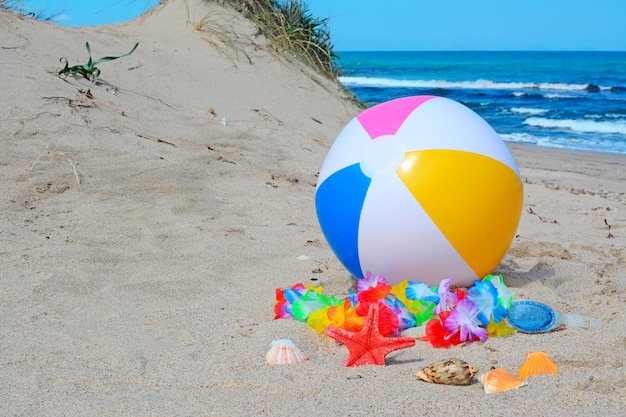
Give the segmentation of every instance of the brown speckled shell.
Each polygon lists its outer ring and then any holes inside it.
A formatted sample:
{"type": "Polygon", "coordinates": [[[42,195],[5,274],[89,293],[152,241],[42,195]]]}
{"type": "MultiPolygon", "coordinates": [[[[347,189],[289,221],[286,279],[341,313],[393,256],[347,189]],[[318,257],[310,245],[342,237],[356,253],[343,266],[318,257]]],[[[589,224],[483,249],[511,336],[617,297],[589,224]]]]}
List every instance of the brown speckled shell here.
{"type": "Polygon", "coordinates": [[[449,385],[469,385],[474,377],[479,371],[476,367],[470,365],[464,361],[453,358],[445,361],[435,363],[416,372],[415,376],[417,380],[422,380],[426,382],[449,385]]]}

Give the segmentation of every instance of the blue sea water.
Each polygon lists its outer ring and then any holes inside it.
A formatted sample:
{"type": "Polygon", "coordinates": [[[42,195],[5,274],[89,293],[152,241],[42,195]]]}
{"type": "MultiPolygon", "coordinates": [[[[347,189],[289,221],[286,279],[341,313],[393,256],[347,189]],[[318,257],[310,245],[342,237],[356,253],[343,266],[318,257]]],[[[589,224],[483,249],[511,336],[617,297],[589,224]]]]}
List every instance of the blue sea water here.
{"type": "Polygon", "coordinates": [[[505,141],[525,143],[540,146],[620,154],[626,154],[626,52],[612,52],[456,51],[416,51],[412,52],[340,52],[338,62],[341,72],[340,81],[360,99],[371,105],[396,98],[413,95],[438,95],[461,102],[482,116],[500,135],[505,141]]]}

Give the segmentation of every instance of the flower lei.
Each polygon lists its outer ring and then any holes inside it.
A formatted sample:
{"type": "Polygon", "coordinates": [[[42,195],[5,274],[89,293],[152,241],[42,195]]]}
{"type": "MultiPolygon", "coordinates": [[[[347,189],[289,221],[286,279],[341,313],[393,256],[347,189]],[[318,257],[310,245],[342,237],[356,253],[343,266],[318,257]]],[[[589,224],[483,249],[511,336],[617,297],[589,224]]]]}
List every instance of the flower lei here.
{"type": "Polygon", "coordinates": [[[276,289],[275,319],[292,318],[307,324],[321,334],[328,325],[351,331],[359,331],[363,326],[371,303],[380,303],[379,325],[381,334],[395,337],[408,328],[424,326],[425,334],[420,340],[429,342],[435,347],[446,347],[476,340],[486,341],[488,337],[501,336],[515,332],[504,320],[514,295],[506,286],[501,275],[489,275],[481,280],[476,280],[471,288],[465,289],[450,286],[452,278],[443,279],[438,287],[429,287],[423,282],[403,281],[393,286],[389,285],[384,277],[368,272],[365,277],[357,281],[357,292],[350,291],[345,298],[323,295],[322,286],[312,286],[299,283],[289,288],[276,289]]]}

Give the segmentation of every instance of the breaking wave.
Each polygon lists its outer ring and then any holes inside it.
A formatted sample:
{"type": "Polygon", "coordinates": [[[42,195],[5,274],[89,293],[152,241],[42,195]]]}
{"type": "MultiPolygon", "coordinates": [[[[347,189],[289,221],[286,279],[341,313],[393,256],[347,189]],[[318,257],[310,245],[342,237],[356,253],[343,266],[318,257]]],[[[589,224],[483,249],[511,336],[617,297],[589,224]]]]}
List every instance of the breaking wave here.
{"type": "MultiPolygon", "coordinates": [[[[537,90],[560,91],[571,91],[582,92],[588,90],[590,86],[589,84],[576,84],[544,82],[540,83],[512,82],[499,82],[488,80],[460,81],[432,80],[403,80],[390,78],[341,76],[338,80],[346,86],[367,87],[408,88],[435,88],[448,89],[452,88],[463,89],[502,90],[537,90]]],[[[611,87],[605,87],[599,86],[599,90],[611,90],[611,87]]]]}
{"type": "Polygon", "coordinates": [[[614,121],[577,120],[565,119],[551,119],[535,117],[527,118],[523,123],[526,125],[543,128],[549,128],[567,130],[575,132],[591,133],[614,134],[626,135],[626,120],[614,121]]]}

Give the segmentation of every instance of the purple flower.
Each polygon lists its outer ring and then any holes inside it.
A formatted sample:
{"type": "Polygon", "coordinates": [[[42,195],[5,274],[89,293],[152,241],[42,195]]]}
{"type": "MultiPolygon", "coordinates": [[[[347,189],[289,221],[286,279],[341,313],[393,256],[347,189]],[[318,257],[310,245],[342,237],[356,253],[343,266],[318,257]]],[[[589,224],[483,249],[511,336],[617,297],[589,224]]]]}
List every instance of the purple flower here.
{"type": "Polygon", "coordinates": [[[362,278],[357,281],[357,291],[360,292],[377,286],[379,283],[386,284],[386,280],[383,276],[377,275],[373,275],[370,271],[366,271],[366,276],[362,278]]]}
{"type": "Polygon", "coordinates": [[[507,316],[507,311],[498,301],[498,292],[491,281],[486,281],[474,281],[474,286],[468,290],[466,298],[472,301],[478,309],[478,318],[483,325],[487,326],[491,320],[492,315],[495,323],[499,323],[503,318],[507,316]]]}
{"type": "Polygon", "coordinates": [[[477,317],[479,312],[476,306],[471,300],[465,298],[458,302],[455,307],[445,321],[444,324],[445,329],[452,334],[460,330],[460,338],[461,342],[468,340],[473,341],[477,336],[482,342],[488,339],[488,333],[487,329],[480,327],[480,322],[477,317]]]}
{"type": "Polygon", "coordinates": [[[435,313],[439,314],[444,311],[451,311],[458,300],[458,295],[450,291],[449,283],[454,278],[446,278],[440,282],[438,289],[438,293],[440,300],[438,304],[435,309],[435,313]]]}

